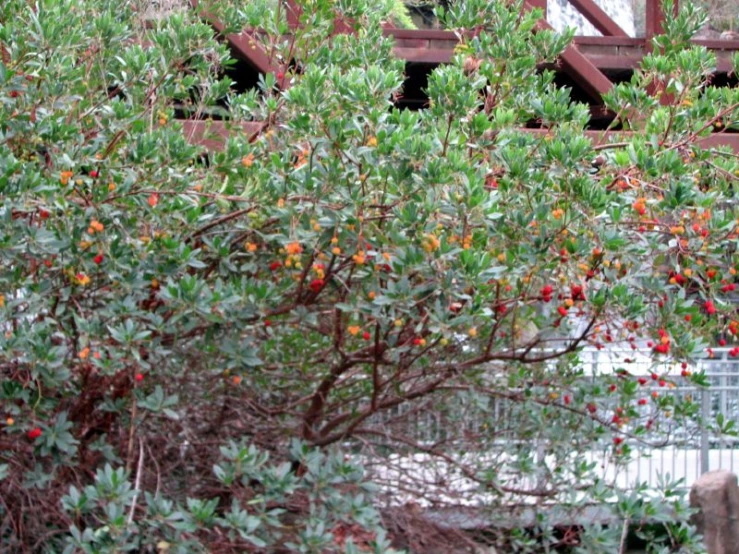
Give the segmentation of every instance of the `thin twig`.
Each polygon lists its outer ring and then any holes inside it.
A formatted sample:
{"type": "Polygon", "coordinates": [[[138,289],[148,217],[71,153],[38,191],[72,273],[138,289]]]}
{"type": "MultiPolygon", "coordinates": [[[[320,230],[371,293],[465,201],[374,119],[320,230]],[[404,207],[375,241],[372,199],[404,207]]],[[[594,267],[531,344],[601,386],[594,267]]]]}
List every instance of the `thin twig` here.
{"type": "Polygon", "coordinates": [[[625,518],[622,531],[619,550],[619,554],[626,554],[626,545],[628,534],[630,521],[629,518],[625,518]]]}
{"type": "Polygon", "coordinates": [[[135,486],[133,499],[129,514],[127,522],[129,526],[132,523],[137,503],[137,501],[140,490],[141,477],[143,469],[144,453],[144,449],[143,440],[139,439],[140,446],[139,457],[137,468],[135,486]]]}

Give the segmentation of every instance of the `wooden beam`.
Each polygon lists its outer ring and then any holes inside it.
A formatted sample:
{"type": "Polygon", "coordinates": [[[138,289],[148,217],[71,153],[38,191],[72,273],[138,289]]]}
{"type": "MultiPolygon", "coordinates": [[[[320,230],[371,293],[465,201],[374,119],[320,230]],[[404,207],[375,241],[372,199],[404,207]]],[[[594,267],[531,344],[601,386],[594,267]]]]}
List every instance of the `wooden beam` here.
{"type": "MultiPolygon", "coordinates": [[[[253,34],[245,30],[238,34],[225,34],[225,25],[218,20],[213,15],[206,12],[201,12],[200,16],[208,22],[220,35],[224,37],[234,53],[240,58],[260,73],[264,74],[278,71],[271,62],[260,42],[255,38],[253,34]]],[[[198,0],[190,0],[192,7],[197,10],[198,6],[198,0]]]]}
{"type": "MultiPolygon", "coordinates": [[[[598,103],[602,103],[602,95],[612,89],[613,83],[585,56],[573,45],[569,45],[561,55],[560,58],[563,70],[592,98],[598,103]]],[[[539,20],[538,27],[541,29],[553,30],[550,24],[543,20],[539,20]]]]}
{"type": "Polygon", "coordinates": [[[451,62],[453,54],[453,49],[429,48],[411,48],[397,47],[392,50],[396,56],[408,62],[415,63],[421,63],[435,65],[451,62]]]}
{"type": "MultiPolygon", "coordinates": [[[[190,144],[202,146],[207,151],[222,151],[228,138],[235,132],[230,130],[223,121],[211,120],[178,120],[183,126],[183,131],[187,140],[190,144]]],[[[261,122],[244,122],[240,124],[241,131],[250,141],[258,136],[264,128],[265,124],[261,122]]]]}
{"type": "MultiPolygon", "coordinates": [[[[647,52],[651,52],[652,46],[652,41],[653,37],[664,33],[665,14],[662,10],[662,0],[646,0],[645,19],[645,46],[647,52]]],[[[672,11],[674,16],[678,16],[679,6],[677,0],[669,0],[673,7],[672,11]]]]}
{"type": "Polygon", "coordinates": [[[573,5],[599,32],[606,36],[628,37],[627,33],[614,21],[610,17],[601,7],[592,0],[569,0],[569,3],[573,5]]]}
{"type": "MultiPolygon", "coordinates": [[[[223,121],[180,120],[187,139],[189,143],[203,146],[206,150],[215,151],[222,150],[228,137],[232,132],[223,121]]],[[[703,148],[714,148],[724,146],[730,146],[734,152],[739,153],[739,133],[723,133],[713,133],[705,137],[696,140],[696,144],[703,148]]],[[[600,145],[628,140],[634,136],[635,132],[625,131],[605,131],[587,130],[583,133],[597,145],[600,145]]],[[[243,122],[241,126],[243,134],[251,139],[255,138],[266,126],[260,122],[243,122]]],[[[538,129],[518,128],[519,132],[545,136],[551,132],[546,129],[538,129]]]]}
{"type": "MultiPolygon", "coordinates": [[[[639,66],[644,54],[644,38],[616,37],[575,37],[574,46],[598,71],[630,71],[639,66]]],[[[426,31],[413,31],[403,30],[401,38],[396,39],[398,45],[393,50],[396,56],[409,62],[436,65],[449,62],[453,54],[453,47],[448,44],[457,38],[449,33],[436,31],[430,33],[444,33],[439,36],[429,38],[426,31]]],[[[694,44],[713,50],[717,57],[716,73],[728,73],[734,70],[730,54],[739,51],[739,40],[693,40],[694,44]]],[[[396,36],[394,30],[387,30],[386,36],[396,36]]],[[[557,69],[553,66],[546,65],[550,69],[557,69]]]]}
{"type": "MultiPolygon", "coordinates": [[[[739,133],[725,133],[713,133],[707,136],[696,139],[695,144],[704,149],[715,148],[725,146],[731,147],[735,153],[739,153],[739,133]]],[[[603,145],[615,142],[629,141],[636,134],[642,135],[642,133],[627,131],[608,131],[586,130],[584,132],[585,136],[591,139],[595,145],[603,145]]],[[[522,132],[530,133],[543,136],[546,136],[550,131],[546,129],[521,129],[522,132]]]]}
{"type": "Polygon", "coordinates": [[[560,56],[563,69],[575,82],[579,86],[592,98],[598,103],[602,103],[602,95],[610,91],[614,84],[584,55],[575,47],[571,45],[560,56]]]}

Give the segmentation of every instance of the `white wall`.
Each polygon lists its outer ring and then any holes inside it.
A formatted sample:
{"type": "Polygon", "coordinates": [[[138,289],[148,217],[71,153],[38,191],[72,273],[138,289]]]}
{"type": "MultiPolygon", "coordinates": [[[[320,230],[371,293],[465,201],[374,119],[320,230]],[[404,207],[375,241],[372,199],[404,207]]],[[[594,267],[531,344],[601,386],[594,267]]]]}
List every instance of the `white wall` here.
{"type": "MultiPolygon", "coordinates": [[[[547,20],[557,31],[562,31],[567,27],[575,27],[577,30],[576,34],[586,36],[598,36],[602,35],[566,0],[548,0],[547,9],[547,20]]],[[[635,36],[635,24],[632,0],[594,0],[629,36],[635,36]]]]}

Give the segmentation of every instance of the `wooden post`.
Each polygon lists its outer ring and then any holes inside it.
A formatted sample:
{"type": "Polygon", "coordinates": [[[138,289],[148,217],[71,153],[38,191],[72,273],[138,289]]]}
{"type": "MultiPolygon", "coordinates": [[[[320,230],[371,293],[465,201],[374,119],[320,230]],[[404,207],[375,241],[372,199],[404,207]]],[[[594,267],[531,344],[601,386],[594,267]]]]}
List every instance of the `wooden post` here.
{"type": "MultiPolygon", "coordinates": [[[[647,52],[650,52],[652,48],[651,42],[653,37],[664,32],[663,26],[665,18],[662,8],[662,0],[646,0],[645,27],[645,47],[647,52]]],[[[677,0],[668,0],[669,4],[672,4],[673,9],[673,13],[676,17],[679,8],[677,0]]]]}
{"type": "Polygon", "coordinates": [[[294,28],[298,26],[299,20],[300,9],[296,4],[295,0],[284,0],[284,4],[286,11],[288,24],[290,28],[294,28]]]}
{"type": "MultiPolygon", "coordinates": [[[[645,53],[649,53],[653,51],[652,39],[656,36],[662,34],[664,31],[665,14],[662,10],[662,0],[646,0],[645,35],[645,53]]],[[[666,82],[653,82],[648,88],[648,92],[652,95],[660,94],[659,100],[662,105],[669,105],[673,103],[674,99],[670,94],[665,93],[666,82]]],[[[677,0],[666,0],[673,8],[673,14],[677,15],[679,7],[677,0]]]]}

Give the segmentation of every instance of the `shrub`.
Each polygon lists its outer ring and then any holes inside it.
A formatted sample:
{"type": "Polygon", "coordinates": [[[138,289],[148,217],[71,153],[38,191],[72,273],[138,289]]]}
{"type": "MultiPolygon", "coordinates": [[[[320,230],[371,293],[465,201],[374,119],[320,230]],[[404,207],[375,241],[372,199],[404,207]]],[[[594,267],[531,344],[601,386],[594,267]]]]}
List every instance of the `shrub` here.
{"type": "MultiPolygon", "coordinates": [[[[520,4],[474,0],[453,5],[442,17],[448,27],[479,29],[474,37],[463,36],[453,61],[428,76],[429,108],[399,112],[392,103],[402,93],[403,67],[380,31],[388,6],[358,0],[340,3],[356,32],[332,37],[336,12],[329,0],[314,0],[289,39],[285,14],[269,0],[202,6],[234,27],[253,27],[283,76],[264,75],[257,90],[236,95],[224,73],[233,62],[209,26],[187,11],[147,26],[133,3],[10,0],[4,4],[0,35],[0,170],[0,285],[2,400],[0,508],[2,546],[13,551],[115,552],[135,549],[235,551],[283,548],[311,552],[348,548],[385,550],[384,536],[356,468],[341,457],[354,451],[378,479],[391,476],[389,450],[437,460],[465,486],[455,490],[442,480],[432,488],[415,469],[381,491],[400,503],[414,496],[446,502],[460,495],[493,508],[524,498],[550,499],[578,509],[590,499],[609,501],[621,494],[582,454],[600,448],[616,465],[626,462],[636,441],[662,440],[697,418],[693,399],[660,392],[652,397],[627,370],[587,380],[577,355],[585,345],[647,348],[654,360],[691,364],[717,334],[736,335],[732,295],[737,267],[734,191],[739,165],[731,152],[697,144],[716,126],[736,122],[739,91],[709,86],[714,55],[685,43],[701,19],[687,6],[630,82],[618,85],[604,100],[624,126],[640,129],[621,143],[596,145],[583,133],[590,113],[537,66],[554,61],[572,36],[534,30],[538,14],[520,14],[520,4]],[[221,151],[207,155],[188,141],[175,113],[222,115],[227,106],[229,138],[221,151]],[[431,429],[411,424],[416,413],[436,413],[454,422],[431,440],[431,429]],[[459,423],[460,406],[470,406],[474,427],[459,423]],[[668,106],[647,92],[657,87],[675,98],[668,106]],[[533,119],[548,129],[540,135],[519,128],[533,119]],[[243,122],[263,122],[261,133],[243,133],[243,122]],[[509,406],[512,419],[500,420],[496,404],[509,406]]],[[[706,382],[686,365],[681,375],[656,375],[667,385],[706,382]]],[[[669,513],[672,501],[651,501],[643,490],[638,505],[669,513]]],[[[593,542],[612,540],[612,531],[595,530],[593,542]]]]}

